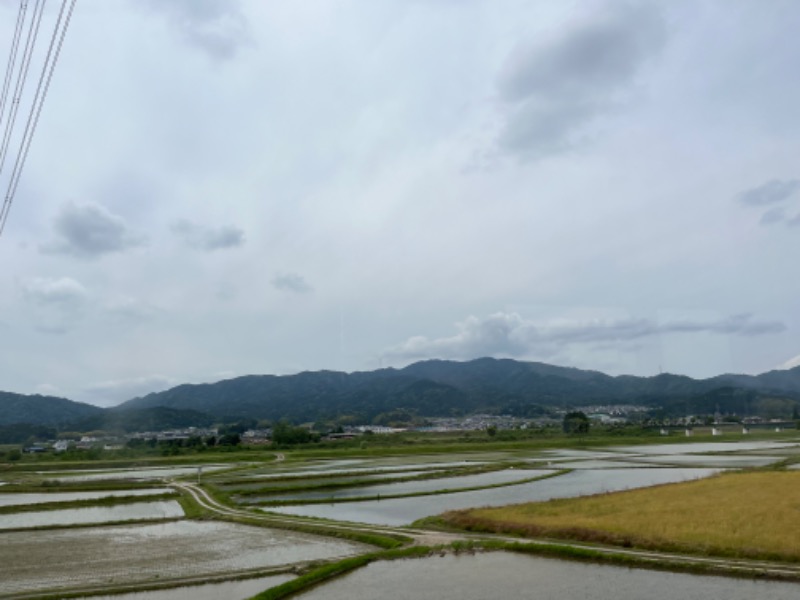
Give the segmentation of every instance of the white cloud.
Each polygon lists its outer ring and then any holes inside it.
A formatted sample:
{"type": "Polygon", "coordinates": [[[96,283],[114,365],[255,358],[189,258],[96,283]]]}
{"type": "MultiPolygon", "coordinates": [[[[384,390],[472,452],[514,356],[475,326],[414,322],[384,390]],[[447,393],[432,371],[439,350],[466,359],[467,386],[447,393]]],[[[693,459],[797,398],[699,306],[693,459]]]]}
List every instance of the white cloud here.
{"type": "Polygon", "coordinates": [[[59,278],[34,278],[24,283],[22,287],[26,299],[34,304],[65,307],[81,305],[87,298],[88,294],[86,289],[80,282],[68,277],[59,278]]]}
{"type": "Polygon", "coordinates": [[[541,359],[553,356],[569,345],[588,344],[608,348],[608,344],[619,344],[621,349],[631,349],[629,342],[659,335],[703,333],[749,337],[780,333],[787,329],[782,322],[756,320],[745,314],[712,321],[675,321],[659,323],[646,319],[632,319],[580,321],[564,321],[542,325],[522,318],[519,314],[499,312],[482,319],[472,316],[456,324],[457,332],[454,336],[430,339],[423,336],[412,337],[403,343],[386,351],[386,355],[412,359],[423,358],[451,358],[468,359],[488,356],[533,357],[541,359]]]}
{"type": "Polygon", "coordinates": [[[795,368],[800,366],[800,355],[798,355],[786,361],[775,367],[776,370],[786,370],[795,368]]]}

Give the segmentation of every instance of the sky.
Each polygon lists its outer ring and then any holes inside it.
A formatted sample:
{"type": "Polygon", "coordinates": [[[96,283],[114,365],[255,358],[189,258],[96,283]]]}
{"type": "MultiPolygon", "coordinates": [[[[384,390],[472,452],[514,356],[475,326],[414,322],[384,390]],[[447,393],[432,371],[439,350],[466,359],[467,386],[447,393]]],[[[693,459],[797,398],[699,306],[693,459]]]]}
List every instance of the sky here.
{"type": "MultiPolygon", "coordinates": [[[[490,355],[648,377],[665,371],[703,378],[726,372],[754,374],[800,364],[800,118],[800,4],[794,0],[565,1],[454,0],[78,0],[0,245],[0,390],[49,394],[105,406],[182,383],[210,382],[247,374],[288,374],[308,370],[370,370],[434,358],[465,360],[490,355]]],[[[0,65],[7,61],[19,2],[0,0],[0,65]]],[[[59,3],[48,3],[43,23],[54,23],[59,3]]],[[[0,173],[0,192],[6,189],[8,169],[0,173]]]]}

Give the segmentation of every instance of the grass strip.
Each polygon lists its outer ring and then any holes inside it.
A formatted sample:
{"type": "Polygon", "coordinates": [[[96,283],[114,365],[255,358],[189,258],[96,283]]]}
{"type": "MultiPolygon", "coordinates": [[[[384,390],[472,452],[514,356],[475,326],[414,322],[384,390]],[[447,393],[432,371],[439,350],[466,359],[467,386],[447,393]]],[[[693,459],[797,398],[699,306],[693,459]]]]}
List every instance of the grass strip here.
{"type": "Polygon", "coordinates": [[[318,567],[290,581],[267,590],[250,598],[249,600],[279,600],[309,589],[326,581],[357,569],[377,560],[392,560],[425,556],[430,552],[430,548],[422,546],[417,546],[398,550],[391,550],[352,557],[318,567]]]}
{"type": "Polygon", "coordinates": [[[251,517],[215,514],[215,519],[233,522],[241,524],[300,532],[310,534],[339,538],[371,545],[386,549],[397,549],[413,542],[413,538],[397,534],[381,534],[370,531],[366,531],[355,528],[289,521],[281,519],[271,519],[267,516],[261,517],[251,517]]]}

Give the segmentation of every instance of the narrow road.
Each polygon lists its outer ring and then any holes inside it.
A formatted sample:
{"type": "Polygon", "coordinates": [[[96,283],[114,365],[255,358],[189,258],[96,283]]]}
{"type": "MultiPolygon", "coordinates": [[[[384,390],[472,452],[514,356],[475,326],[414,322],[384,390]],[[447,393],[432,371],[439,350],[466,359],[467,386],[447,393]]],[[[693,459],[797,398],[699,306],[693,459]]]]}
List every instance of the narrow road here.
{"type": "Polygon", "coordinates": [[[393,527],[327,522],[323,523],[305,518],[274,513],[264,514],[248,510],[233,508],[220,503],[195,484],[184,482],[170,482],[173,486],[189,494],[204,508],[221,516],[240,517],[262,521],[266,524],[312,525],[316,528],[338,531],[346,531],[405,536],[414,540],[414,544],[427,546],[448,545],[457,541],[499,540],[507,542],[588,550],[609,555],[629,556],[646,564],[661,565],[665,564],[688,567],[709,567],[727,572],[733,575],[762,576],[800,580],[800,564],[746,559],[718,558],[593,545],[560,540],[545,540],[482,534],[444,532],[403,527],[393,527]]]}

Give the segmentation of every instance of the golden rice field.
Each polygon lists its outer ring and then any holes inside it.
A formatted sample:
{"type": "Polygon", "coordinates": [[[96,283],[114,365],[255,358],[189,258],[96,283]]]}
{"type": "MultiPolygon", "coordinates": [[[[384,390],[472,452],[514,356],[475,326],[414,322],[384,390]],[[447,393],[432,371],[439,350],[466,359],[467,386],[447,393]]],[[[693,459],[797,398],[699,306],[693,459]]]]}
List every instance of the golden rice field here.
{"type": "Polygon", "coordinates": [[[473,530],[516,533],[528,536],[564,538],[644,548],[694,552],[731,556],[756,557],[800,561],[800,471],[728,473],[701,480],[587,497],[450,512],[443,518],[452,525],[473,530]]]}

